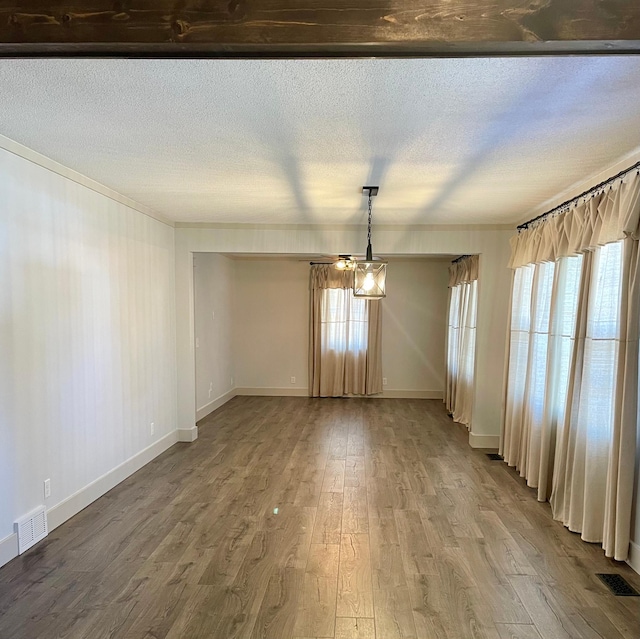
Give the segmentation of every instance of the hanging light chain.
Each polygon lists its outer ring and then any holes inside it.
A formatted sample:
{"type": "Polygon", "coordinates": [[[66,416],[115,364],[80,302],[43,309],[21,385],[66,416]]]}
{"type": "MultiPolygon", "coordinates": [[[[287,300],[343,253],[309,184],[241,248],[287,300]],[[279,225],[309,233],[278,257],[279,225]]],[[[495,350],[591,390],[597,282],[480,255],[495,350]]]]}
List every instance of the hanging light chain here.
{"type": "Polygon", "coordinates": [[[372,200],[371,191],[369,191],[368,202],[368,237],[367,235],[368,241],[368,245],[371,245],[371,236],[372,214],[372,200]]]}

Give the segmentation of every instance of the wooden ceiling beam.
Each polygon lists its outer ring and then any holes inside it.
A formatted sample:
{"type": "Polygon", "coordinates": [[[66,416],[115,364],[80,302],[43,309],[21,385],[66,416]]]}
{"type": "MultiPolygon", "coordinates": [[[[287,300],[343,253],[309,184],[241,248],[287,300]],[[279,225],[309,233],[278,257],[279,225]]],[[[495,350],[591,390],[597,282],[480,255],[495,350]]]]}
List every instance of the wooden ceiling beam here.
{"type": "Polygon", "coordinates": [[[429,0],[177,0],[79,0],[69,2],[30,0],[0,0],[0,56],[116,56],[139,57],[404,57],[640,53],[640,3],[636,0],[429,0]]]}

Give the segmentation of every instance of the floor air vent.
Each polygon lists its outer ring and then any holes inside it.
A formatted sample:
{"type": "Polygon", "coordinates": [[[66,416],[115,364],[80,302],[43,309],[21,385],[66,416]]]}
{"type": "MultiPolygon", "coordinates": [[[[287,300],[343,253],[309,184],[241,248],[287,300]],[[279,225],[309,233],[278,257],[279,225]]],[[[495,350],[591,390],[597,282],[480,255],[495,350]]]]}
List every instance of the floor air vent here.
{"type": "Polygon", "coordinates": [[[48,535],[48,527],[45,507],[41,506],[18,520],[15,524],[18,536],[19,554],[21,554],[48,535]]]}
{"type": "Polygon", "coordinates": [[[602,573],[604,574],[596,574],[610,590],[615,596],[640,596],[638,592],[619,574],[614,574],[602,573]]]}
{"type": "Polygon", "coordinates": [[[503,459],[503,457],[497,453],[487,453],[487,457],[491,460],[496,461],[502,461],[503,459]]]}

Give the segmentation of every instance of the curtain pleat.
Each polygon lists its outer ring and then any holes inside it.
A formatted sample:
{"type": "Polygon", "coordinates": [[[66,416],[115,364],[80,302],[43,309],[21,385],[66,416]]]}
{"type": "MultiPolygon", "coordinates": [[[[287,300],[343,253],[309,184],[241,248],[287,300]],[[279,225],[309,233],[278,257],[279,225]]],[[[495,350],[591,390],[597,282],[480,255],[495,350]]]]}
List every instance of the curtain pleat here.
{"type": "Polygon", "coordinates": [[[640,176],[636,172],[632,172],[600,193],[578,204],[575,208],[553,217],[546,218],[523,230],[511,239],[512,252],[510,263],[511,268],[548,261],[555,261],[560,258],[581,253],[629,237],[636,240],[640,239],[640,176]]]}
{"type": "Polygon", "coordinates": [[[449,268],[449,287],[452,288],[460,284],[475,281],[478,279],[479,264],[479,255],[470,255],[451,264],[449,268]]]}
{"type": "Polygon", "coordinates": [[[629,527],[619,523],[631,521],[633,493],[627,488],[633,483],[639,395],[640,391],[639,378],[640,289],[640,243],[631,238],[624,241],[622,282],[623,280],[621,312],[622,319],[619,345],[617,378],[622,381],[618,386],[616,395],[614,421],[619,427],[614,429],[608,470],[603,543],[606,555],[621,560],[626,559],[629,545],[629,527]]]}
{"type": "Polygon", "coordinates": [[[380,300],[367,300],[368,323],[366,381],[363,394],[371,395],[381,393],[383,389],[382,384],[382,305],[380,300]]]}
{"type": "Polygon", "coordinates": [[[634,172],[589,200],[564,213],[536,223],[513,238],[511,265],[514,269],[504,412],[500,449],[507,463],[517,468],[529,485],[538,489],[538,500],[550,500],[553,516],[587,541],[602,543],[606,556],[621,560],[627,559],[629,546],[638,419],[638,376],[640,316],[640,262],[638,244],[640,236],[640,176],[634,172]]]}

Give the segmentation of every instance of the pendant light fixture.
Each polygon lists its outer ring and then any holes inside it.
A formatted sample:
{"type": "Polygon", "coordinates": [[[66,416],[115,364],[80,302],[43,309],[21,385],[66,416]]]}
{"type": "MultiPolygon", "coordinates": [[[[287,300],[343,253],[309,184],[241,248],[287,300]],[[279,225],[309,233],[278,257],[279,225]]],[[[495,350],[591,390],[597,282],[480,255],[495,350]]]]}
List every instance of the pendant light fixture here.
{"type": "Polygon", "coordinates": [[[371,239],[372,211],[372,198],[378,194],[379,187],[375,186],[365,186],[362,193],[368,196],[368,231],[367,240],[366,259],[356,261],[354,268],[353,293],[354,297],[369,299],[380,299],[386,297],[386,291],[385,286],[387,262],[382,260],[373,258],[371,239]]]}

